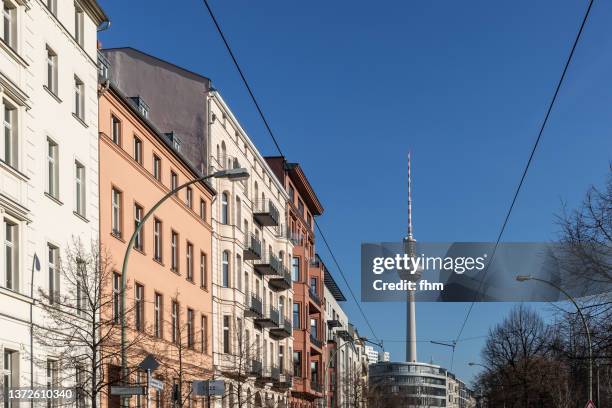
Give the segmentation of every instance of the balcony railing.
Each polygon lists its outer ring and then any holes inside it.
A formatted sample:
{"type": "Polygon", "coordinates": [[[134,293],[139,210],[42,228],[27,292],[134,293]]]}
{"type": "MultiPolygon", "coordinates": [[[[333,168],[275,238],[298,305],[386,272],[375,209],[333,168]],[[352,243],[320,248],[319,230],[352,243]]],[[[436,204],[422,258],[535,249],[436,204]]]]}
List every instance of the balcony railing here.
{"type": "Polygon", "coordinates": [[[275,275],[271,275],[269,279],[269,284],[271,288],[276,291],[280,291],[290,289],[292,286],[292,279],[290,271],[283,265],[281,263],[279,271],[275,275]]]}
{"type": "Polygon", "coordinates": [[[264,249],[264,254],[262,255],[261,260],[254,262],[253,267],[255,271],[262,275],[276,275],[281,271],[283,267],[282,263],[279,258],[274,255],[273,253],[265,254],[266,251],[264,249]]]}
{"type": "Polygon", "coordinates": [[[271,328],[269,333],[272,338],[279,340],[293,336],[292,335],[292,324],[290,319],[286,317],[281,317],[279,324],[277,328],[271,328]]]}
{"type": "Polygon", "coordinates": [[[280,215],[278,210],[273,203],[271,199],[262,199],[260,200],[256,200],[253,204],[253,215],[254,219],[259,225],[266,226],[278,226],[280,222],[280,215]]]}
{"type": "Polygon", "coordinates": [[[322,393],[323,388],[321,383],[320,383],[316,381],[312,381],[311,380],[310,385],[311,390],[316,391],[314,392],[322,393]]]}
{"type": "Polygon", "coordinates": [[[269,305],[268,312],[265,316],[261,316],[255,317],[254,322],[261,327],[269,327],[271,328],[279,326],[279,310],[272,306],[269,305]]]}
{"type": "Polygon", "coordinates": [[[249,373],[258,377],[262,376],[262,362],[259,360],[255,359],[251,359],[250,362],[249,369],[249,373]]]}
{"type": "Polygon", "coordinates": [[[293,231],[288,230],[287,233],[287,237],[294,245],[303,246],[304,244],[305,238],[304,234],[293,231]]]}
{"type": "Polygon", "coordinates": [[[285,370],[281,369],[280,372],[279,377],[274,386],[278,388],[290,388],[292,385],[292,381],[293,377],[292,373],[288,370],[285,370]]]}
{"type": "Polygon", "coordinates": [[[244,260],[256,260],[261,259],[262,249],[260,240],[253,234],[248,234],[247,232],[245,240],[245,247],[243,252],[243,256],[244,260]]]}
{"type": "Polygon", "coordinates": [[[312,289],[309,289],[309,292],[310,298],[316,305],[321,306],[321,299],[320,299],[318,294],[312,289]]]}
{"type": "Polygon", "coordinates": [[[248,298],[248,307],[245,311],[245,317],[261,317],[263,314],[262,300],[256,294],[251,294],[248,298]]]}
{"type": "Polygon", "coordinates": [[[322,348],[322,342],[321,340],[317,338],[315,334],[311,333],[310,335],[310,339],[311,343],[312,344],[319,348],[322,348]]]}

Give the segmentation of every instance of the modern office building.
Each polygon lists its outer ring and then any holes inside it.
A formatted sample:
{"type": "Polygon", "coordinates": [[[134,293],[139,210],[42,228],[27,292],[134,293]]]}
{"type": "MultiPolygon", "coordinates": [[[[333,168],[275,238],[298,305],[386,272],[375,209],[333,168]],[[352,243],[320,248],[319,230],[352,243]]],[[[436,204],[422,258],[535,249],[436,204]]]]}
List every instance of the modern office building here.
{"type": "MultiPolygon", "coordinates": [[[[197,182],[179,191],[163,203],[144,224],[134,242],[125,278],[127,282],[126,295],[127,342],[130,346],[127,364],[131,371],[150,353],[162,364],[153,374],[165,384],[163,391],[150,391],[153,405],[159,408],[172,405],[172,388],[181,378],[181,396],[189,395],[191,381],[211,378],[213,374],[212,331],[212,224],[211,211],[215,190],[206,182],[197,182]]],[[[123,92],[112,80],[102,77],[99,101],[99,134],[100,242],[103,249],[117,267],[121,265],[129,240],[146,213],[165,195],[179,185],[202,176],[201,172],[188,162],[170,136],[159,131],[149,119],[150,108],[144,99],[123,92]]],[[[109,361],[104,371],[111,381],[121,378],[121,362],[114,358],[109,361]]],[[[121,271],[117,270],[107,282],[106,292],[116,294],[121,288],[121,271]]],[[[120,316],[119,302],[111,302],[106,313],[119,322],[120,316]]],[[[106,407],[120,407],[120,399],[107,393],[106,407]]],[[[145,373],[137,371],[129,380],[134,384],[145,383],[145,373]]]]}
{"type": "Polygon", "coordinates": [[[365,348],[365,352],[368,360],[368,364],[375,364],[380,361],[379,360],[379,351],[375,350],[373,346],[366,345],[365,348]]]}
{"type": "Polygon", "coordinates": [[[127,95],[144,100],[150,108],[148,118],[194,166],[206,175],[221,169],[244,167],[250,172],[250,179],[233,183],[224,179],[210,181],[218,195],[212,205],[210,214],[213,233],[211,264],[211,287],[213,300],[212,343],[215,379],[226,379],[225,395],[212,401],[214,406],[285,404],[291,382],[291,356],[293,352],[290,308],[293,303],[293,293],[289,267],[294,247],[286,232],[286,204],[289,198],[283,184],[279,181],[218,92],[213,89],[208,78],[131,48],[104,50],[111,69],[111,77],[127,95]]]}
{"type": "MultiPolygon", "coordinates": [[[[94,0],[49,1],[1,0],[2,14],[0,21],[0,104],[2,141],[0,145],[0,230],[0,311],[0,369],[3,373],[2,381],[6,387],[24,387],[39,386],[59,379],[60,373],[67,383],[75,381],[73,373],[60,372],[54,351],[33,343],[32,321],[41,325],[44,321],[39,304],[64,294],[69,285],[60,272],[59,263],[73,239],[79,239],[87,246],[98,238],[98,118],[96,49],[98,28],[102,28],[109,19],[94,0]],[[47,297],[40,297],[39,290],[45,293],[47,297]]],[[[6,398],[4,407],[18,406],[6,398]]]]}
{"type": "Polygon", "coordinates": [[[299,164],[287,162],[284,157],[267,157],[267,161],[288,194],[286,232],[294,246],[292,254],[291,267],[294,295],[292,307],[293,319],[293,387],[291,391],[290,406],[295,408],[314,407],[321,403],[324,393],[323,377],[325,372],[326,358],[324,351],[326,329],[324,311],[325,304],[324,293],[324,265],[315,254],[314,217],[323,214],[323,208],[313,189],[299,164]]]}
{"type": "Polygon", "coordinates": [[[379,362],[389,362],[390,360],[390,353],[388,352],[380,352],[378,358],[379,356],[379,362]]]}

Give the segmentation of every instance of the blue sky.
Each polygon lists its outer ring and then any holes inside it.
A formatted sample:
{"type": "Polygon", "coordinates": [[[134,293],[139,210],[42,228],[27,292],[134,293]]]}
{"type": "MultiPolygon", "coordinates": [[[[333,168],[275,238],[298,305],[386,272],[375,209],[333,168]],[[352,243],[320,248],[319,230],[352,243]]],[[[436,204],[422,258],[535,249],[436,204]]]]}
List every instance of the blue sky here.
{"type": "MultiPolygon", "coordinates": [[[[389,241],[403,238],[406,227],[406,152],[413,150],[414,230],[419,241],[494,241],[496,237],[586,7],[587,1],[440,2],[360,1],[311,2],[214,0],[210,2],[289,160],[300,162],[326,209],[319,220],[357,296],[359,292],[359,246],[362,241],[389,241]]],[[[612,152],[612,3],[596,2],[529,174],[503,239],[507,241],[541,241],[555,238],[554,217],[563,202],[576,206],[590,184],[603,184],[612,152]]],[[[210,77],[264,155],[277,154],[200,0],[188,0],[171,5],[158,0],[100,0],[113,25],[100,36],[104,47],[132,46],[210,77]]],[[[417,306],[419,360],[450,366],[450,350],[427,343],[430,339],[449,340],[455,338],[469,304],[422,304],[417,306]]],[[[454,371],[469,381],[475,372],[466,362],[477,361],[488,328],[501,320],[513,304],[476,304],[455,356],[454,371]]],[[[393,359],[404,359],[404,339],[405,305],[400,303],[367,303],[362,306],[393,359]]],[[[351,299],[344,306],[362,334],[371,336],[351,299]]],[[[338,273],[321,242],[318,248],[339,282],[338,273]]],[[[533,305],[550,317],[550,305],[533,305]]]]}

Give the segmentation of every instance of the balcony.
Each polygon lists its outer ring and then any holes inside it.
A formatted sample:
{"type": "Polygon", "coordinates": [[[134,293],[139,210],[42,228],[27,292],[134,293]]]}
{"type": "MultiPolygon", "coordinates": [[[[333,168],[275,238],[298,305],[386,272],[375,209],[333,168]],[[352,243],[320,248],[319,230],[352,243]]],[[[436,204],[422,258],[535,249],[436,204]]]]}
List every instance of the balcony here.
{"type": "Polygon", "coordinates": [[[278,210],[270,199],[264,199],[262,200],[256,200],[253,205],[253,218],[259,225],[264,226],[278,226],[280,221],[280,215],[278,210]]]}
{"type": "Polygon", "coordinates": [[[309,296],[310,300],[317,306],[320,307],[321,305],[321,300],[318,295],[313,289],[309,289],[309,296]]]}
{"type": "Polygon", "coordinates": [[[270,328],[279,326],[279,310],[270,305],[267,315],[255,317],[254,322],[256,324],[260,327],[264,328],[266,327],[270,328]]]}
{"type": "Polygon", "coordinates": [[[280,389],[284,390],[288,389],[292,387],[292,381],[293,377],[289,371],[285,370],[281,370],[280,373],[278,380],[273,384],[274,387],[280,389]]]}
{"type": "Polygon", "coordinates": [[[259,261],[255,261],[253,265],[254,270],[261,275],[276,275],[281,271],[283,267],[281,261],[275,255],[271,253],[266,255],[264,251],[264,254],[259,261]]]}
{"type": "Polygon", "coordinates": [[[269,277],[269,285],[272,290],[277,291],[289,290],[292,286],[292,279],[290,271],[282,265],[278,273],[269,277]]]}
{"type": "Polygon", "coordinates": [[[337,336],[345,341],[350,341],[351,339],[351,337],[349,333],[346,329],[342,328],[338,330],[337,329],[336,334],[337,336]]]}
{"type": "Polygon", "coordinates": [[[322,348],[322,340],[318,339],[312,332],[310,335],[310,340],[311,344],[320,349],[322,348]]]}
{"type": "Polygon", "coordinates": [[[321,383],[320,383],[316,381],[311,381],[310,384],[310,389],[318,393],[322,393],[323,388],[321,383]]]}
{"type": "Polygon", "coordinates": [[[284,316],[279,323],[279,326],[277,327],[270,328],[269,334],[273,339],[278,340],[284,339],[292,336],[292,327],[291,320],[284,316]]]}
{"type": "Polygon", "coordinates": [[[305,238],[304,234],[296,232],[290,231],[288,229],[287,233],[287,237],[294,245],[299,246],[303,246],[304,244],[305,238]]]}
{"type": "Polygon", "coordinates": [[[260,240],[253,234],[246,234],[245,247],[243,251],[243,256],[244,260],[256,260],[261,259],[262,249],[260,240]]]}
{"type": "Polygon", "coordinates": [[[280,371],[279,367],[272,365],[271,366],[265,367],[263,368],[262,373],[260,380],[262,382],[269,383],[273,383],[278,381],[280,377],[280,371]]]}
{"type": "Polygon", "coordinates": [[[341,327],[342,325],[340,321],[336,319],[331,319],[327,321],[328,328],[332,328],[341,327]]]}
{"type": "Polygon", "coordinates": [[[262,362],[259,360],[255,359],[251,359],[248,369],[250,375],[257,377],[261,377],[262,373],[262,362]]]}
{"type": "Polygon", "coordinates": [[[251,294],[248,301],[248,307],[244,313],[245,317],[261,317],[263,314],[262,300],[256,294],[251,294]]]}

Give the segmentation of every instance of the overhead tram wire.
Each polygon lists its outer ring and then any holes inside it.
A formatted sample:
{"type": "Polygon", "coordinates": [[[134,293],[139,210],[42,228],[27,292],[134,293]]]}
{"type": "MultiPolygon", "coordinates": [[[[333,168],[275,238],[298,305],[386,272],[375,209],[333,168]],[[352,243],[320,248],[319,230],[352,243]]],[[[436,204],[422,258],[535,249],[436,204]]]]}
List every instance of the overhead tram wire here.
{"type": "MultiPolygon", "coordinates": [[[[575,38],[561,75],[552,98],[550,102],[536,139],[533,146],[510,205],[508,209],[493,249],[492,254],[480,280],[479,292],[488,271],[489,266],[492,262],[496,251],[507,226],[508,222],[517,200],[519,194],[523,185],[546,126],[550,115],[562,85],[585,26],[589,16],[594,0],[590,0],[579,29],[575,38]]],[[[455,340],[455,344],[459,341],[461,336],[473,309],[476,299],[474,299],[471,303],[455,340]]],[[[454,356],[454,347],[453,349],[453,358],[454,356]]]]}
{"type": "MultiPolygon", "coordinates": [[[[230,56],[258,112],[280,156],[284,156],[279,144],[258,102],[234,53],[231,48],[227,39],[209,4],[208,0],[202,0],[214,25],[224,44],[226,49],[230,56]]],[[[319,224],[315,218],[315,224],[325,245],[349,290],[349,291],[359,310],[359,311],[375,339],[379,340],[375,333],[371,324],[367,318],[351,287],[330,246],[319,224]]]]}

